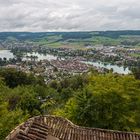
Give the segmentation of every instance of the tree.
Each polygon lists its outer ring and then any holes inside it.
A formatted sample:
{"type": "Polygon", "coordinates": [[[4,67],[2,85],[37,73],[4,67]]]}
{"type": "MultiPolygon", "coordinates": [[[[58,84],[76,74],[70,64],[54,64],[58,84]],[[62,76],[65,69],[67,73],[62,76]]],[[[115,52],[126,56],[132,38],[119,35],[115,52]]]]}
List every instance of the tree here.
{"type": "Polygon", "coordinates": [[[89,81],[84,87],[84,88],[77,91],[72,98],[71,97],[61,110],[56,110],[55,114],[61,115],[69,119],[75,123],[79,125],[92,127],[96,127],[110,129],[121,130],[126,131],[130,131],[134,130],[139,123],[138,119],[139,106],[140,100],[138,100],[138,99],[140,95],[140,87],[139,89],[140,82],[134,79],[134,77],[127,75],[129,76],[120,76],[115,74],[109,73],[110,74],[100,75],[90,75],[89,77],[89,81]]]}
{"type": "Polygon", "coordinates": [[[0,103],[0,139],[2,140],[6,139],[5,138],[9,133],[12,129],[14,129],[15,126],[21,123],[27,119],[28,118],[28,114],[24,114],[23,116],[23,113],[21,109],[13,110],[15,111],[10,111],[7,109],[8,105],[8,103],[6,102],[2,102],[4,103],[0,103]]]}
{"type": "Polygon", "coordinates": [[[42,77],[33,77],[35,76],[31,74],[27,74],[21,71],[17,71],[16,69],[2,69],[0,72],[0,76],[4,77],[4,81],[8,87],[9,86],[10,88],[14,88],[18,86],[19,85],[27,85],[38,84],[42,84],[43,86],[44,82],[43,80],[42,77]]]}
{"type": "Polygon", "coordinates": [[[140,80],[140,67],[135,68],[137,67],[133,68],[132,67],[133,76],[134,74],[135,78],[140,80]]]}

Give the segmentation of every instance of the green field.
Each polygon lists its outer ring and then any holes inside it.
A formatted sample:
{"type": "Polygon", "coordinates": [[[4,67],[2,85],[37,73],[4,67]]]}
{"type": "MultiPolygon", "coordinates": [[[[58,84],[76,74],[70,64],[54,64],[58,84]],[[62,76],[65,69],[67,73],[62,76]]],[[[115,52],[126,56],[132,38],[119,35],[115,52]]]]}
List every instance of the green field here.
{"type": "Polygon", "coordinates": [[[0,41],[13,42],[19,41],[27,43],[32,42],[33,44],[42,46],[58,48],[59,47],[65,47],[78,49],[82,49],[85,47],[83,46],[92,45],[90,46],[99,45],[112,46],[123,45],[127,46],[140,47],[140,31],[104,31],[96,32],[92,31],[94,32],[46,32],[34,33],[24,32],[18,33],[14,32],[4,33],[0,33],[0,41]]]}
{"type": "Polygon", "coordinates": [[[95,36],[91,38],[81,39],[69,39],[63,40],[62,37],[58,36],[51,36],[53,37],[44,38],[34,42],[36,44],[40,45],[44,45],[48,47],[52,47],[56,48],[60,47],[77,48],[83,49],[84,46],[89,45],[93,45],[91,46],[98,45],[112,46],[123,45],[128,45],[128,46],[130,45],[136,47],[140,47],[140,36],[136,38],[132,37],[133,38],[125,36],[117,38],[118,39],[115,39],[107,37],[95,36]]]}

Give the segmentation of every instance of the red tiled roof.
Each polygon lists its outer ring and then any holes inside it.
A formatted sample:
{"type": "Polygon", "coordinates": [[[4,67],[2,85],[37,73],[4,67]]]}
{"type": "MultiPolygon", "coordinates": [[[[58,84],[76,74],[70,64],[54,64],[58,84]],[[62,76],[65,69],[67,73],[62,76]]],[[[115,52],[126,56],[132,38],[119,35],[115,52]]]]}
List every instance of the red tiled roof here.
{"type": "Polygon", "coordinates": [[[49,135],[53,136],[61,140],[140,140],[140,134],[125,132],[110,130],[101,129],[93,128],[82,127],[75,125],[71,122],[68,120],[61,117],[51,116],[38,116],[30,119],[26,122],[25,123],[20,125],[16,128],[7,136],[6,140],[49,140],[53,140],[48,137],[48,135],[49,135]]]}

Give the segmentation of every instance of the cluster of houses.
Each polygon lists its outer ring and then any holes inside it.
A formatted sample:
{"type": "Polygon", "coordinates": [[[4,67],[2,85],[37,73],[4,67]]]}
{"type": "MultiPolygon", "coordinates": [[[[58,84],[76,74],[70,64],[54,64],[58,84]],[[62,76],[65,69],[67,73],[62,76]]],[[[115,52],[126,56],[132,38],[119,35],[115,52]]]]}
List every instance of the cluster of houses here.
{"type": "MultiPolygon", "coordinates": [[[[91,66],[89,64],[83,63],[81,62],[84,61],[88,61],[95,62],[100,61],[123,66],[125,64],[123,63],[128,64],[127,61],[132,63],[137,61],[140,60],[140,57],[134,57],[137,55],[133,55],[133,54],[137,54],[138,55],[136,56],[140,56],[140,48],[126,48],[126,46],[105,46],[101,45],[91,46],[85,46],[85,49],[81,49],[81,50],[77,49],[63,48],[53,48],[45,47],[35,46],[31,43],[16,43],[11,44],[11,42],[6,42],[2,44],[0,44],[0,48],[4,49],[4,46],[7,46],[7,49],[13,50],[13,54],[24,53],[31,52],[31,53],[35,51],[43,55],[49,54],[56,57],[57,59],[46,60],[48,59],[41,60],[38,60],[38,58],[34,56],[26,56],[26,59],[20,59],[23,61],[19,62],[15,61],[10,61],[13,63],[5,63],[6,65],[2,67],[9,68],[15,68],[15,69],[23,71],[27,73],[32,73],[36,75],[40,75],[44,77],[46,83],[52,80],[56,79],[60,79],[65,76],[69,76],[74,74],[87,72],[91,66]]],[[[104,68],[100,68],[94,67],[96,69],[100,72],[105,72],[104,68]]]]}
{"type": "Polygon", "coordinates": [[[55,66],[58,70],[62,70],[73,73],[82,73],[88,71],[89,67],[88,65],[81,62],[77,60],[61,60],[57,59],[59,60],[52,60],[51,63],[54,67],[55,66]]]}
{"type": "Polygon", "coordinates": [[[7,68],[12,68],[28,73],[32,73],[37,76],[41,75],[42,77],[43,75],[44,79],[46,82],[47,83],[52,80],[56,80],[54,79],[60,80],[64,77],[66,76],[66,77],[70,76],[74,74],[80,73],[87,72],[89,68],[89,65],[83,63],[77,60],[64,60],[58,59],[56,60],[45,60],[35,61],[27,60],[23,61],[20,63],[13,64],[9,64],[5,66],[2,67],[7,68]]]}

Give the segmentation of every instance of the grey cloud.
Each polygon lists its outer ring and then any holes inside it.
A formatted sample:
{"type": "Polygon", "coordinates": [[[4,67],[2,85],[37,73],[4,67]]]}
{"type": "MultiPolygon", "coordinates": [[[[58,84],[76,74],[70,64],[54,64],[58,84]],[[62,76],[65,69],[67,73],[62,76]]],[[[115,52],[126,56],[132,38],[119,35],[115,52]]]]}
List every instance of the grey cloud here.
{"type": "Polygon", "coordinates": [[[118,8],[118,13],[119,13],[125,17],[132,19],[140,19],[140,13],[139,15],[140,5],[132,5],[129,7],[130,6],[126,7],[123,8],[119,9],[118,8]]]}
{"type": "Polygon", "coordinates": [[[108,0],[108,2],[105,0],[52,0],[4,0],[0,0],[0,31],[59,31],[64,30],[68,31],[81,30],[105,30],[128,29],[140,29],[140,14],[137,12],[140,8],[140,0],[108,0]]]}

